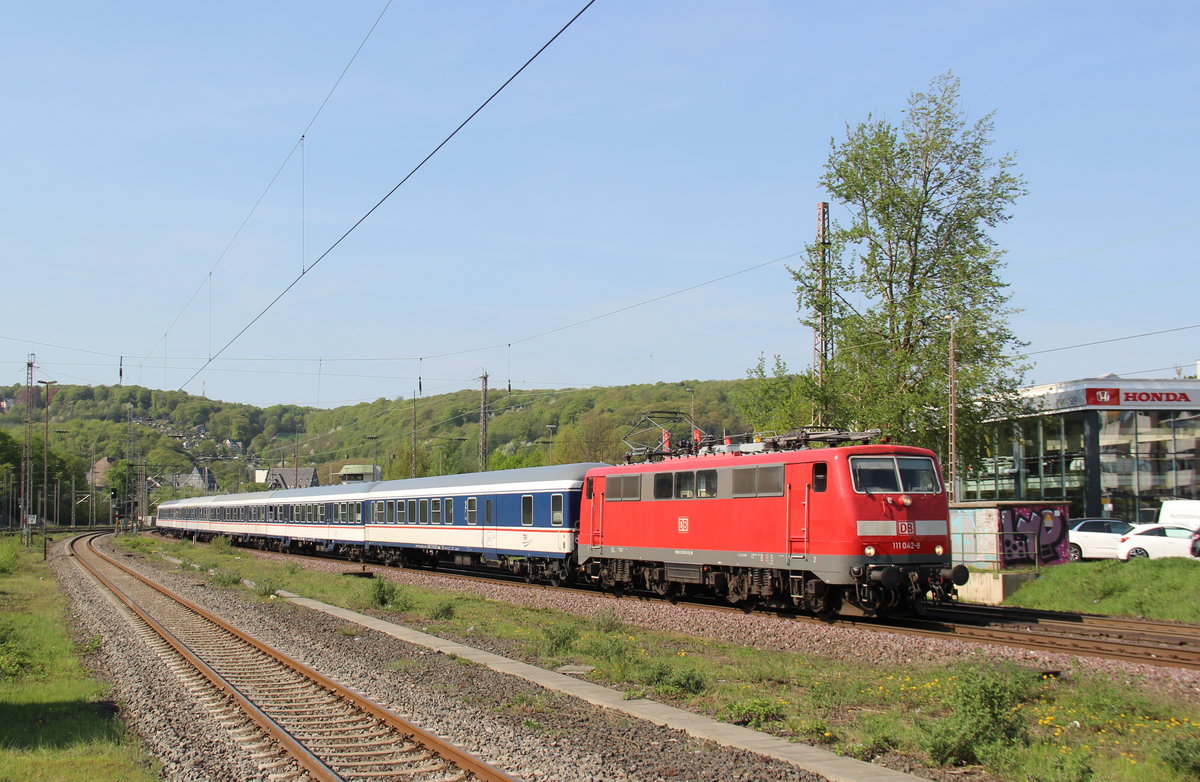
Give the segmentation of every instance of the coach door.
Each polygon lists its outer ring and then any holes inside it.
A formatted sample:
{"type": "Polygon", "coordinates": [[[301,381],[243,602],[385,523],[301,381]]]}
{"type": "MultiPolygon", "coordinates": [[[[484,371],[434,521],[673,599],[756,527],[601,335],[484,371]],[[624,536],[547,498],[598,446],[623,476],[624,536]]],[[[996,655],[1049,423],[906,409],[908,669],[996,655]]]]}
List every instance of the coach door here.
{"type": "Polygon", "coordinates": [[[482,541],[484,559],[495,560],[499,558],[498,547],[498,539],[495,508],[493,498],[484,498],[482,511],[483,531],[482,541]]]}

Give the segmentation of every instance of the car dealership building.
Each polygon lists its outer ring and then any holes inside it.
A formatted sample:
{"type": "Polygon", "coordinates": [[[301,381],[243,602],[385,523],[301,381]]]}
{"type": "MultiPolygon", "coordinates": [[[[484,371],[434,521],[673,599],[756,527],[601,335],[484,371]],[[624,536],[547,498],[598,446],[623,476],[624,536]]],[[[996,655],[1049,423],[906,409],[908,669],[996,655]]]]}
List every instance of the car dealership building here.
{"type": "Polygon", "coordinates": [[[1200,379],[1137,380],[1110,376],[1030,387],[1022,393],[1040,413],[996,424],[978,469],[963,472],[957,498],[961,501],[1013,500],[1068,501],[1071,517],[1110,516],[1134,522],[1153,522],[1163,499],[1200,499],[1196,468],[1197,445],[1200,434],[1200,379]]]}

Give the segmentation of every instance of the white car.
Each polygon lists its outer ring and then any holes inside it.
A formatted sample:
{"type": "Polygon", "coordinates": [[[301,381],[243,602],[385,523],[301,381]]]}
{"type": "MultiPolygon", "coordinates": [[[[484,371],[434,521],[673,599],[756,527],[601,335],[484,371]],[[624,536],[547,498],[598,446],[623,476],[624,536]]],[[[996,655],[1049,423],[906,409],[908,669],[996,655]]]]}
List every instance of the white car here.
{"type": "Polygon", "coordinates": [[[1135,526],[1119,519],[1105,518],[1086,518],[1073,521],[1068,533],[1069,543],[1069,559],[1073,562],[1085,559],[1112,558],[1117,557],[1117,547],[1122,537],[1135,526]]]}
{"type": "Polygon", "coordinates": [[[1195,557],[1200,556],[1200,530],[1195,530],[1159,524],[1139,525],[1122,537],[1117,547],[1117,558],[1123,561],[1133,558],[1195,557]]]}

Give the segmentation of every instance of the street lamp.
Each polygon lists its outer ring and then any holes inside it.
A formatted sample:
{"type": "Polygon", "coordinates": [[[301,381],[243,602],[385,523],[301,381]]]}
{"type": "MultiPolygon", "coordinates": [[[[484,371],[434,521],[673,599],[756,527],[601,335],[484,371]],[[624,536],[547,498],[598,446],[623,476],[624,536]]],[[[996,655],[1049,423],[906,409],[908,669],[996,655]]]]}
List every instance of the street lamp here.
{"type": "Polygon", "coordinates": [[[44,442],[42,499],[41,510],[43,525],[47,524],[48,464],[49,407],[53,391],[52,387],[58,382],[53,380],[38,380],[37,383],[45,386],[44,442]]]}

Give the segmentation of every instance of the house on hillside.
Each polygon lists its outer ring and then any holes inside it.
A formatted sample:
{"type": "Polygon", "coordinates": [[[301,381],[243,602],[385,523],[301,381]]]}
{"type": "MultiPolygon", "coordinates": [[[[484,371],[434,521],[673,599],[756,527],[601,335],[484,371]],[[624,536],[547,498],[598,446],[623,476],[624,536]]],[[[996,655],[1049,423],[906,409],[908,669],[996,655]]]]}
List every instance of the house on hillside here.
{"type": "Polygon", "coordinates": [[[255,469],[254,474],[255,483],[265,484],[268,489],[282,489],[305,488],[319,486],[318,475],[315,467],[274,467],[265,469],[255,469]]]}
{"type": "Polygon", "coordinates": [[[347,464],[339,471],[338,476],[341,483],[357,483],[375,481],[379,481],[381,476],[381,469],[378,465],[368,464],[365,465],[361,464],[355,465],[351,464],[347,464]]]}
{"type": "Polygon", "coordinates": [[[107,483],[107,473],[118,461],[106,456],[97,460],[88,471],[87,476],[87,480],[92,487],[104,487],[107,483]]]}

